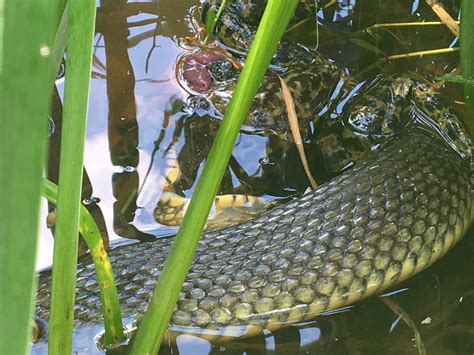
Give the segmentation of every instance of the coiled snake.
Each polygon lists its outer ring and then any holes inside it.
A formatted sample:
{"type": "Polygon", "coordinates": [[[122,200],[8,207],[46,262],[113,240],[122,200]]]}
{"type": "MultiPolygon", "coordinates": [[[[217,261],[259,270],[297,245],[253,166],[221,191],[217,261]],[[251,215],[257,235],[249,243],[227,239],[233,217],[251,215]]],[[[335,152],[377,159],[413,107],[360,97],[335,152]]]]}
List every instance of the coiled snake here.
{"type": "MultiPolygon", "coordinates": [[[[374,294],[379,293],[428,267],[455,245],[472,223],[474,209],[470,144],[461,131],[455,131],[433,121],[430,128],[416,120],[400,131],[376,155],[317,189],[287,203],[279,205],[254,219],[241,224],[205,234],[200,242],[170,324],[170,336],[182,333],[200,334],[208,338],[231,336],[251,336],[266,328],[272,330],[297,322],[313,318],[323,311],[347,305],[374,294]],[[449,145],[441,136],[453,143],[462,135],[464,141],[463,150],[455,143],[449,145]]],[[[172,239],[125,246],[112,250],[110,254],[124,317],[137,319],[143,314],[172,241],[172,239]]],[[[89,326],[101,322],[101,307],[92,265],[87,261],[79,262],[75,313],[76,335],[89,326]]],[[[40,275],[37,300],[36,315],[47,320],[49,312],[50,273],[40,275]]]]}

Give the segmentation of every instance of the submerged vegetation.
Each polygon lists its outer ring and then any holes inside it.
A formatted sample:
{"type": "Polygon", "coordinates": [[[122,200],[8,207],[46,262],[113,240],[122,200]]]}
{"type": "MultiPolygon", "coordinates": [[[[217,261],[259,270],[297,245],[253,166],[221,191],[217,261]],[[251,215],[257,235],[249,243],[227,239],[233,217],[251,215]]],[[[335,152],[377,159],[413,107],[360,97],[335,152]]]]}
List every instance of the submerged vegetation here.
{"type": "MultiPolygon", "coordinates": [[[[95,18],[95,1],[83,0],[56,1],[18,2],[11,0],[0,0],[0,110],[3,126],[0,142],[0,181],[2,188],[2,198],[0,250],[0,317],[2,321],[0,332],[0,353],[27,354],[30,342],[32,307],[35,291],[34,270],[40,200],[41,193],[58,205],[53,271],[53,286],[49,338],[50,354],[71,353],[77,250],[77,230],[83,235],[92,254],[101,288],[105,327],[105,346],[111,346],[124,337],[118,299],[110,267],[99,231],[91,216],[80,203],[84,138],[95,18]],[[67,41],[63,141],[59,187],[57,193],[54,185],[43,181],[50,93],[59,62],[67,41]]],[[[129,349],[131,354],[157,353],[205,223],[228,161],[239,130],[279,41],[285,30],[298,1],[269,0],[266,10],[230,104],[218,133],[187,212],[165,265],[148,310],[129,349]]],[[[474,66],[471,59],[474,55],[474,6],[471,0],[463,0],[461,16],[461,74],[450,78],[464,85],[466,102],[471,120],[471,136],[474,128],[474,66]]],[[[222,7],[217,14],[209,15],[209,29],[216,23],[222,7]]]]}

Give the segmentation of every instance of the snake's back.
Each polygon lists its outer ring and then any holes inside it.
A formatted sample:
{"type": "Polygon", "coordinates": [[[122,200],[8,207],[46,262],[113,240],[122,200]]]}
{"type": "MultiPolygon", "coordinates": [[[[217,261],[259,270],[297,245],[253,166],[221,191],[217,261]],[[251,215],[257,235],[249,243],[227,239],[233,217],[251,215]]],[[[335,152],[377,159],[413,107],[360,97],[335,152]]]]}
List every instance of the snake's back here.
{"type": "MultiPolygon", "coordinates": [[[[202,237],[171,321],[171,331],[175,334],[184,332],[204,334],[208,337],[221,336],[249,336],[264,328],[273,329],[314,317],[322,311],[344,306],[384,290],[426,268],[450,249],[466,231],[472,220],[472,192],[470,160],[462,158],[452,149],[438,139],[415,128],[387,145],[380,153],[354,169],[350,170],[314,191],[283,205],[278,206],[254,219],[236,226],[209,233],[202,237]]],[[[130,245],[112,250],[110,254],[124,316],[136,319],[144,312],[172,241],[167,239],[154,242],[130,245]]],[[[98,287],[91,262],[86,261],[79,263],[75,317],[77,331],[86,325],[101,323],[101,310],[98,287]]],[[[42,274],[40,278],[36,314],[47,321],[49,313],[50,274],[42,274]]]]}

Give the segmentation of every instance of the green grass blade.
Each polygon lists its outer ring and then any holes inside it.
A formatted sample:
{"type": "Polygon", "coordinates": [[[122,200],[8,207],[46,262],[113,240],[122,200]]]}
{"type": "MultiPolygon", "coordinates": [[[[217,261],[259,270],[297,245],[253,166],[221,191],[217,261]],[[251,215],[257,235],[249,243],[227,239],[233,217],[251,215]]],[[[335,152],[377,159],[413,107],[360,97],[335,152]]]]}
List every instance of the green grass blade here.
{"type": "MultiPolygon", "coordinates": [[[[112,266],[106,252],[100,232],[98,227],[89,211],[82,205],[80,209],[80,215],[79,230],[88,245],[94,263],[97,280],[99,285],[105,332],[105,346],[113,345],[124,338],[123,327],[117,291],[112,270],[112,266]]],[[[51,203],[57,204],[57,185],[48,180],[43,180],[42,193],[51,203]]]]}
{"type": "Polygon", "coordinates": [[[52,53],[53,63],[53,69],[57,72],[60,64],[63,57],[67,42],[67,37],[68,17],[69,9],[66,3],[65,6],[61,9],[62,13],[58,27],[56,32],[54,44],[52,53]]]}
{"type": "Polygon", "coordinates": [[[461,24],[460,29],[461,55],[461,69],[463,78],[471,83],[464,83],[464,93],[468,115],[470,120],[470,134],[473,139],[474,137],[474,86],[472,82],[474,79],[474,65],[473,61],[474,55],[474,1],[470,0],[462,0],[461,5],[461,24]]]}
{"type": "Polygon", "coordinates": [[[216,14],[211,7],[208,12],[206,18],[206,26],[205,28],[206,32],[205,34],[204,45],[206,45],[209,39],[209,38],[213,33],[217,23],[225,7],[226,3],[227,0],[223,0],[216,14]]]}
{"type": "Polygon", "coordinates": [[[461,84],[463,84],[474,85],[474,80],[469,80],[465,79],[462,75],[457,75],[449,73],[435,78],[437,80],[444,80],[450,82],[461,84]]]}
{"type": "Polygon", "coordinates": [[[0,226],[0,354],[24,354],[28,352],[31,332],[32,302],[35,291],[35,260],[40,200],[40,193],[50,102],[50,92],[55,74],[52,70],[51,50],[55,34],[58,15],[54,1],[47,0],[27,1],[0,0],[0,115],[1,119],[0,140],[0,183],[1,189],[0,226]]]}
{"type": "Polygon", "coordinates": [[[231,153],[240,128],[266,71],[279,41],[296,7],[298,0],[269,0],[263,17],[242,72],[240,76],[232,99],[226,111],[224,119],[219,129],[190,204],[167,259],[147,311],[140,325],[135,339],[131,346],[131,353],[139,355],[157,353],[167,327],[182,284],[189,268],[202,231],[231,153]]]}
{"type": "Polygon", "coordinates": [[[353,38],[349,39],[349,41],[362,48],[367,50],[368,51],[381,56],[387,56],[387,54],[376,46],[362,39],[358,38],[353,38]]]}
{"type": "Polygon", "coordinates": [[[50,321],[49,326],[49,354],[71,354],[72,344],[73,316],[76,278],[77,238],[83,166],[83,152],[89,89],[90,73],[92,58],[92,42],[94,33],[95,17],[95,0],[69,0],[68,29],[68,41],[62,139],[59,178],[59,186],[57,206],[56,233],[53,257],[52,287],[50,321]]]}

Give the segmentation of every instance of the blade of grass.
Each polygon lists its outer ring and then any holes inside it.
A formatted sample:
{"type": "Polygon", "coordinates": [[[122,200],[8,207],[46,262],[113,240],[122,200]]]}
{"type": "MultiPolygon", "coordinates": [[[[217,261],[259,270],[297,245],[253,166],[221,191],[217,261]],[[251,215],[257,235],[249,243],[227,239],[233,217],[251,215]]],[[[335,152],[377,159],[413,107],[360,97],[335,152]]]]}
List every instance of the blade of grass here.
{"type": "Polygon", "coordinates": [[[291,93],[285,81],[278,75],[287,112],[288,116],[288,120],[290,128],[296,147],[305,172],[312,188],[312,189],[316,189],[318,185],[317,184],[310,171],[306,156],[302,139],[299,128],[298,120],[295,107],[293,98],[291,93]]]}
{"type": "Polygon", "coordinates": [[[381,59],[373,64],[370,65],[366,68],[358,73],[354,78],[356,80],[360,80],[365,77],[366,74],[372,71],[377,68],[382,68],[382,64],[390,61],[416,57],[427,56],[432,55],[445,54],[458,52],[461,49],[458,47],[451,48],[446,48],[429,50],[413,52],[398,54],[389,56],[381,59]]]}
{"type": "Polygon", "coordinates": [[[223,0],[216,14],[212,9],[211,7],[208,12],[206,18],[206,26],[205,28],[206,32],[204,41],[203,45],[205,46],[208,42],[209,38],[213,33],[217,23],[225,7],[226,3],[227,0],[223,0]]]}
{"type": "Polygon", "coordinates": [[[470,132],[471,138],[474,138],[474,86],[472,82],[474,79],[474,64],[471,59],[474,58],[474,1],[470,0],[463,0],[461,3],[461,25],[460,34],[461,52],[460,56],[461,64],[461,72],[464,79],[469,81],[472,83],[464,83],[464,93],[468,115],[470,120],[470,132]]]}
{"type": "Polygon", "coordinates": [[[69,10],[67,3],[62,9],[62,15],[56,32],[52,54],[53,62],[53,69],[57,72],[65,51],[67,40],[68,15],[69,10]]]}
{"type": "MultiPolygon", "coordinates": [[[[98,227],[89,211],[81,204],[80,212],[79,231],[85,239],[94,263],[96,275],[99,286],[102,305],[102,311],[104,320],[105,336],[105,345],[108,346],[112,345],[124,338],[123,327],[118,296],[111,265],[98,227]]],[[[43,180],[42,193],[51,203],[57,204],[57,185],[48,180],[43,180]]]]}
{"type": "Polygon", "coordinates": [[[2,124],[0,131],[0,181],[2,201],[0,209],[0,339],[0,354],[26,354],[30,345],[32,308],[35,289],[35,260],[40,199],[40,190],[47,132],[48,114],[50,107],[50,91],[56,73],[52,69],[51,51],[59,15],[55,2],[47,0],[29,1],[0,0],[0,115],[2,124]]]}
{"type": "Polygon", "coordinates": [[[441,76],[434,78],[437,80],[442,80],[455,83],[462,84],[474,85],[474,80],[469,80],[465,79],[462,75],[453,74],[449,73],[450,74],[445,74],[441,76]]]}
{"type": "Polygon", "coordinates": [[[428,50],[420,51],[405,53],[401,54],[391,55],[383,59],[384,61],[388,61],[414,57],[432,55],[447,53],[455,52],[459,51],[459,47],[455,47],[451,48],[447,48],[428,50]]]}
{"type": "Polygon", "coordinates": [[[68,4],[69,8],[68,23],[68,42],[63,122],[61,151],[57,208],[56,235],[54,247],[53,260],[51,307],[49,329],[49,354],[69,354],[72,350],[72,338],[76,272],[77,248],[77,236],[83,167],[83,152],[88,101],[90,74],[92,59],[92,45],[95,21],[95,0],[70,0],[68,4]]]}
{"type": "Polygon", "coordinates": [[[136,337],[131,346],[131,354],[140,355],[157,353],[170,319],[175,304],[189,268],[202,231],[237,137],[240,128],[266,71],[280,39],[290,19],[294,13],[298,0],[281,1],[277,0],[269,0],[265,11],[230,103],[226,111],[224,119],[219,129],[185,216],[159,278],[154,294],[138,330],[136,337]]]}
{"type": "Polygon", "coordinates": [[[387,54],[376,46],[362,39],[358,38],[352,38],[348,40],[350,41],[356,45],[369,51],[381,56],[387,56],[387,54]]]}
{"type": "MultiPolygon", "coordinates": [[[[441,21],[425,21],[421,22],[413,22],[391,23],[378,23],[371,26],[363,31],[367,31],[373,29],[385,28],[396,27],[406,27],[421,26],[419,27],[428,26],[434,26],[445,25],[445,23],[441,21]]],[[[456,24],[459,24],[459,21],[455,21],[456,24]]]]}

